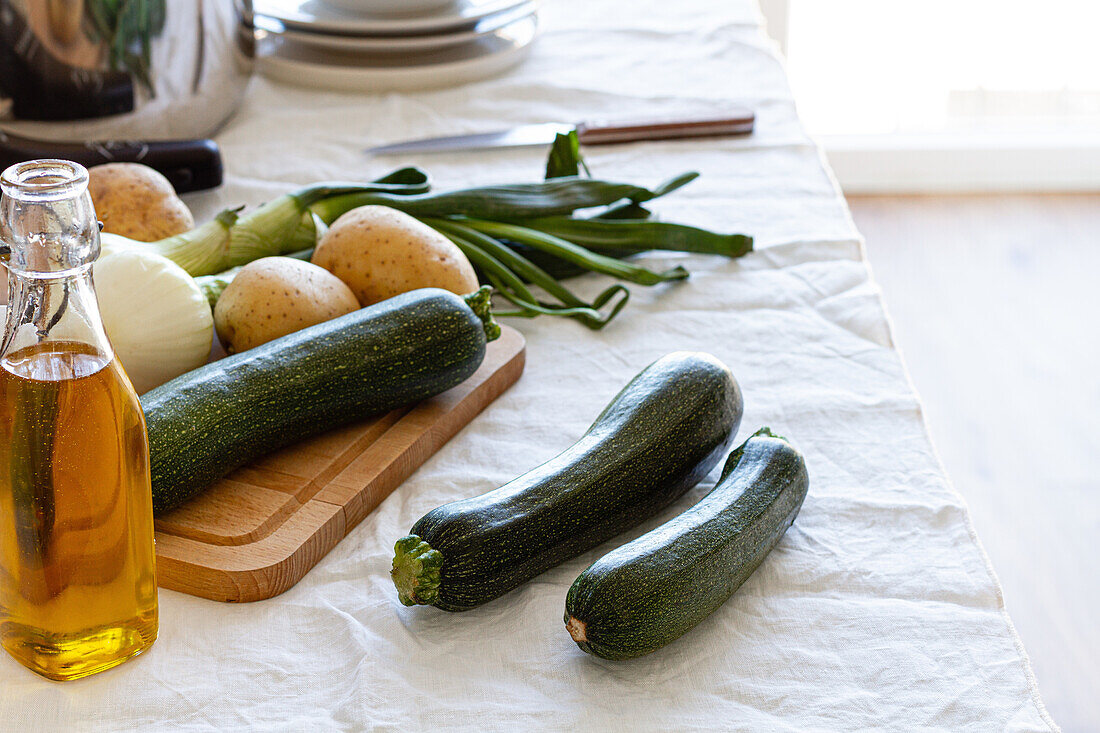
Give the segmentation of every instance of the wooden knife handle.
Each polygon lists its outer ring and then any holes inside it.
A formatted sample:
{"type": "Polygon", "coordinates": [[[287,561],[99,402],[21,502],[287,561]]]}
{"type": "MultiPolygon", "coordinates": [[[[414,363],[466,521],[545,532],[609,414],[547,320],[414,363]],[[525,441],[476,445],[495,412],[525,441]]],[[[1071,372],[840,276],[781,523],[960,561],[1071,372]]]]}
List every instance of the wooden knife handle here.
{"type": "Polygon", "coordinates": [[[588,121],[576,125],[580,143],[587,145],[607,144],[648,140],[681,139],[686,138],[751,134],[754,123],[754,114],[751,110],[738,109],[721,116],[680,119],[658,119],[627,121],[588,121]]]}

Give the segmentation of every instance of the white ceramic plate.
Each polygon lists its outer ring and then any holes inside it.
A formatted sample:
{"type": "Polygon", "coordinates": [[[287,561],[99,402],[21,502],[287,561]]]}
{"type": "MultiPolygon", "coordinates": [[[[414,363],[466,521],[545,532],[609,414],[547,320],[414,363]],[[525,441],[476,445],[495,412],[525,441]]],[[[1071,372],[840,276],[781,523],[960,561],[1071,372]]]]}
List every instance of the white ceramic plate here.
{"type": "Polygon", "coordinates": [[[487,17],[471,28],[448,33],[432,35],[382,37],[334,35],[300,30],[286,25],[275,19],[264,16],[255,16],[256,28],[297,43],[331,51],[357,53],[385,53],[431,51],[469,43],[532,15],[538,6],[535,2],[526,2],[514,9],[487,17]]]}
{"type": "Polygon", "coordinates": [[[537,33],[537,16],[532,15],[468,44],[435,51],[410,54],[352,54],[318,49],[275,36],[261,38],[257,51],[258,70],[269,78],[286,83],[342,91],[366,92],[413,91],[457,86],[497,75],[517,64],[526,56],[537,33]]]}
{"type": "Polygon", "coordinates": [[[528,0],[457,0],[454,4],[435,12],[405,15],[401,16],[354,13],[327,5],[321,0],[254,0],[253,8],[257,15],[264,15],[279,21],[287,27],[299,30],[340,35],[401,36],[434,34],[472,28],[479,20],[522,4],[528,0]]]}
{"type": "Polygon", "coordinates": [[[354,13],[376,15],[398,15],[431,11],[435,11],[452,4],[455,0],[323,0],[330,5],[336,6],[354,13]]]}

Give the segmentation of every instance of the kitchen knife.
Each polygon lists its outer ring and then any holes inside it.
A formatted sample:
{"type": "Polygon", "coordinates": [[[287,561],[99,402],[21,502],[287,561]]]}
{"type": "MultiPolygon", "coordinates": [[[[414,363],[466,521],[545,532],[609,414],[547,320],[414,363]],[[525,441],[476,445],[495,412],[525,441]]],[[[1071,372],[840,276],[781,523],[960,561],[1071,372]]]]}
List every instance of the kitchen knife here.
{"type": "Polygon", "coordinates": [[[170,181],[178,193],[210,189],[221,185],[223,178],[223,166],[219,147],[211,140],[139,141],[123,141],[72,143],[48,141],[25,138],[0,130],[0,170],[17,163],[37,158],[59,158],[74,161],[86,167],[112,162],[138,162],[158,170],[170,181]]]}
{"type": "Polygon", "coordinates": [[[576,125],[553,123],[533,124],[495,132],[414,140],[371,148],[365,152],[377,155],[455,151],[551,144],[557,134],[564,134],[575,128],[581,144],[592,145],[654,140],[663,140],[750,134],[753,130],[754,112],[738,108],[722,116],[675,119],[662,119],[609,122],[601,121],[583,122],[576,125]]]}

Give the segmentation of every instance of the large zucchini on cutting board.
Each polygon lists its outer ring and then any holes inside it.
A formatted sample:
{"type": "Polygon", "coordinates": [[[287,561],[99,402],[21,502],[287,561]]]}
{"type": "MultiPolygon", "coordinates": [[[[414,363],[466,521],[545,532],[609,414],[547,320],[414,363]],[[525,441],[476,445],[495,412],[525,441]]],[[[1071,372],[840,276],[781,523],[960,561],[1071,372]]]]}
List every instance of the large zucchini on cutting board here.
{"type": "Polygon", "coordinates": [[[548,569],[607,540],[658,512],[703,478],[729,448],[742,416],[741,390],[727,367],[709,354],[680,352],[668,355],[645,369],[619,393],[580,440],[556,457],[494,491],[434,509],[414,524],[410,535],[396,542],[392,576],[404,605],[427,604],[451,611],[470,609],[498,597],[548,569]]]}
{"type": "Polygon", "coordinates": [[[488,287],[464,298],[439,289],[415,290],[211,363],[168,382],[142,396],[149,437],[154,511],[160,513],[178,506],[228,472],[268,452],[338,426],[430,397],[461,383],[475,371],[484,359],[487,333],[494,337],[500,331],[488,314],[488,287]]]}
{"type": "Polygon", "coordinates": [[[802,455],[787,442],[764,427],[732,453],[715,488],[690,509],[652,531],[620,547],[595,562],[578,577],[567,594],[565,620],[570,635],[584,651],[609,659],[626,659],[650,653],[683,635],[724,603],[753,573],[793,522],[808,491],[808,476],[802,455]]]}

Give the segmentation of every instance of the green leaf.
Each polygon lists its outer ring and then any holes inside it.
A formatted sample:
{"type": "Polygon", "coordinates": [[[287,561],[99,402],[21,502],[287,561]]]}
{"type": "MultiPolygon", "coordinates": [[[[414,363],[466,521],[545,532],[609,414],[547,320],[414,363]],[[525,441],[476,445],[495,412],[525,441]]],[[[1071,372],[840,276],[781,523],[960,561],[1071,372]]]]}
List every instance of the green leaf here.
{"type": "Polygon", "coordinates": [[[579,140],[576,129],[564,134],[558,133],[552,146],[548,157],[545,176],[547,180],[555,178],[574,176],[579,176],[582,168],[587,175],[591,175],[581,156],[579,145],[579,140]]]}

